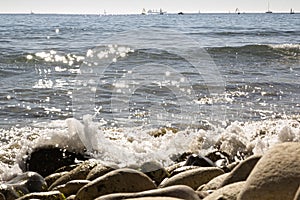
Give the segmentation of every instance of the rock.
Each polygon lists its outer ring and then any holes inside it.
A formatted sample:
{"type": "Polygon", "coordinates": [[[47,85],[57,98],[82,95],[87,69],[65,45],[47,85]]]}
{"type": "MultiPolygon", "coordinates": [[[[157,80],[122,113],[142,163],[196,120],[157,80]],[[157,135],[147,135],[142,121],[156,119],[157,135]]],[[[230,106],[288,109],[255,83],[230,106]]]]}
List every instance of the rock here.
{"type": "Polygon", "coordinates": [[[142,197],[140,198],[131,198],[126,200],[182,200],[182,199],[171,197],[142,197]]]}
{"type": "Polygon", "coordinates": [[[43,192],[31,193],[23,196],[23,197],[16,199],[19,200],[31,200],[35,199],[50,200],[64,200],[66,199],[64,195],[58,191],[52,191],[48,192],[43,192]]]}
{"type": "Polygon", "coordinates": [[[76,153],[67,151],[66,149],[63,149],[55,147],[49,146],[45,146],[47,147],[43,147],[35,149],[34,149],[32,153],[30,154],[25,162],[25,169],[22,171],[33,171],[38,173],[44,177],[54,173],[56,170],[64,166],[70,165],[75,163],[75,160],[86,160],[83,155],[76,153]]]}
{"type": "Polygon", "coordinates": [[[300,200],[300,185],[299,187],[294,198],[294,200],[300,200]]]}
{"type": "Polygon", "coordinates": [[[157,188],[150,178],[141,172],[132,169],[124,168],[125,169],[120,169],[112,171],[92,181],[88,184],[81,188],[76,195],[76,200],[87,200],[94,199],[100,196],[113,193],[130,192],[138,192],[157,188]]]}
{"type": "Polygon", "coordinates": [[[176,169],[171,172],[170,177],[174,176],[178,174],[189,170],[201,168],[198,166],[182,166],[184,167],[180,167],[176,169]]]}
{"type": "Polygon", "coordinates": [[[166,169],[162,167],[159,163],[155,162],[145,162],[141,167],[141,171],[144,173],[154,181],[157,185],[161,183],[165,178],[169,176],[169,174],[166,170],[166,169]]]}
{"type": "Polygon", "coordinates": [[[99,177],[104,175],[109,172],[115,170],[115,168],[110,167],[102,165],[103,164],[98,163],[89,173],[86,178],[86,179],[91,181],[99,177]]]}
{"type": "Polygon", "coordinates": [[[184,165],[185,166],[192,166],[209,167],[214,167],[216,166],[210,159],[200,155],[192,154],[194,155],[190,155],[186,161],[184,165]]]}
{"type": "Polygon", "coordinates": [[[206,183],[208,182],[215,177],[225,173],[221,169],[214,167],[199,167],[201,168],[193,169],[189,170],[176,175],[170,178],[165,180],[161,183],[159,187],[165,187],[175,185],[185,185],[189,186],[195,190],[201,185],[206,183]]]}
{"type": "Polygon", "coordinates": [[[55,173],[50,175],[46,177],[45,176],[45,180],[48,186],[50,186],[59,178],[68,173],[69,172],[61,172],[59,173],[55,173]]]}
{"type": "Polygon", "coordinates": [[[245,181],[251,172],[254,167],[261,157],[262,156],[251,156],[237,165],[233,170],[233,171],[229,173],[229,174],[220,186],[221,187],[236,182],[245,181]]]}
{"type": "Polygon", "coordinates": [[[215,190],[219,188],[220,188],[220,187],[223,182],[227,177],[229,174],[230,173],[227,173],[220,175],[214,178],[207,183],[200,186],[197,190],[198,191],[204,191],[215,190]]]}
{"type": "Polygon", "coordinates": [[[257,200],[266,200],[273,199],[271,200],[284,199],[293,199],[299,186],[300,180],[300,143],[294,142],[286,142],[288,143],[276,144],[273,148],[269,149],[266,153],[258,162],[247,179],[246,183],[243,189],[238,198],[240,200],[256,199],[257,200]]]}
{"type": "Polygon", "coordinates": [[[98,161],[90,159],[92,160],[88,160],[82,163],[74,169],[69,172],[58,179],[49,187],[49,190],[51,190],[55,187],[59,185],[62,185],[72,180],[85,180],[87,176],[93,168],[97,165],[97,162],[98,161]]]}
{"type": "Polygon", "coordinates": [[[76,195],[71,195],[67,197],[66,200],[75,200],[76,195]]]}
{"type": "Polygon", "coordinates": [[[37,173],[35,172],[26,172],[22,174],[17,176],[10,180],[0,185],[0,193],[1,193],[5,196],[6,200],[13,199],[17,199],[17,198],[29,193],[36,192],[46,191],[47,189],[47,185],[43,177],[37,173]]]}
{"type": "Polygon", "coordinates": [[[66,183],[67,184],[60,185],[52,189],[55,190],[60,191],[62,193],[67,197],[71,195],[75,195],[78,191],[81,188],[90,182],[89,180],[73,180],[66,183]]]}
{"type": "Polygon", "coordinates": [[[225,186],[215,191],[203,199],[206,200],[236,200],[239,194],[245,183],[246,182],[237,182],[225,186]]]}
{"type": "Polygon", "coordinates": [[[177,163],[173,165],[166,167],[167,172],[170,174],[175,170],[179,168],[184,166],[185,162],[184,160],[183,162],[177,163]]]}
{"type": "Polygon", "coordinates": [[[151,197],[170,197],[183,199],[194,200],[200,200],[197,193],[191,188],[187,186],[183,185],[179,185],[175,186],[172,186],[164,188],[151,190],[135,193],[123,193],[111,194],[99,197],[97,200],[115,200],[132,198],[151,197]]]}

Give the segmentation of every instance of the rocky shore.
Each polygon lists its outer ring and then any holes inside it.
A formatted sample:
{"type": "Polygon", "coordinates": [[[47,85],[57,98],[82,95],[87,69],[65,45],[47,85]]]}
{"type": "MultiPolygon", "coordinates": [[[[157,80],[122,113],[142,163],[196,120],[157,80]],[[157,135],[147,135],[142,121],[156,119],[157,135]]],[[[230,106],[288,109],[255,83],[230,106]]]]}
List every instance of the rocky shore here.
{"type": "Polygon", "coordinates": [[[71,199],[80,200],[89,200],[93,199],[102,200],[134,199],[141,200],[176,200],[180,199],[195,200],[254,200],[282,200],[300,200],[300,143],[294,142],[280,143],[271,148],[263,155],[252,155],[239,162],[230,162],[228,157],[219,152],[204,156],[196,155],[187,155],[170,167],[163,167],[158,163],[151,161],[140,166],[129,166],[125,168],[119,168],[111,166],[106,166],[94,159],[88,159],[81,155],[55,148],[48,147],[43,149],[38,149],[31,154],[23,167],[25,172],[2,182],[0,186],[0,200],[27,200],[32,199],[55,200],[71,199]]]}

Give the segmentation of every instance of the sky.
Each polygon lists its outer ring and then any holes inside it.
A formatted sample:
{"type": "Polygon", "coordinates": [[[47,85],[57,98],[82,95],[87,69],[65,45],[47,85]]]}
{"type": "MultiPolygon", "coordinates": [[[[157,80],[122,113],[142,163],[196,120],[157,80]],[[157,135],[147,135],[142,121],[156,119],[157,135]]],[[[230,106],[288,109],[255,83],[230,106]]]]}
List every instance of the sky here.
{"type": "MultiPolygon", "coordinates": [[[[265,12],[268,8],[268,0],[0,0],[0,13],[30,13],[31,11],[35,13],[48,13],[71,14],[103,14],[105,9],[107,14],[141,14],[143,7],[147,10],[152,9],[158,10],[161,8],[169,13],[176,13],[180,12],[189,13],[197,13],[200,11],[201,13],[212,12],[234,12],[238,7],[241,12],[265,12]]],[[[300,0],[269,0],[270,4],[270,9],[274,12],[288,12],[292,7],[296,12],[300,12],[300,0]]]]}

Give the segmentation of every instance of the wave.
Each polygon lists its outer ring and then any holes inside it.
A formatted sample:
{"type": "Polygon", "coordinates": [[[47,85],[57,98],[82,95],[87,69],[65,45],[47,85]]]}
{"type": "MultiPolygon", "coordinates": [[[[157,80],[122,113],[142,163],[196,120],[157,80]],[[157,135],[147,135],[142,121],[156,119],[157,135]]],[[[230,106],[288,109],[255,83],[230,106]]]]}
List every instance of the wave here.
{"type": "Polygon", "coordinates": [[[298,58],[299,60],[300,52],[300,44],[256,44],[254,45],[236,46],[216,47],[206,48],[209,53],[213,55],[216,54],[230,54],[249,55],[253,55],[262,57],[265,56],[281,57],[285,57],[298,58]]]}
{"type": "Polygon", "coordinates": [[[269,148],[277,143],[292,141],[300,142],[300,116],[290,116],[289,118],[283,119],[273,119],[258,121],[240,122],[236,121],[221,127],[214,126],[208,122],[204,126],[194,129],[179,130],[170,128],[158,129],[146,129],[142,127],[120,128],[109,128],[104,126],[104,122],[93,122],[90,117],[86,117],[82,122],[72,118],[65,120],[52,120],[51,122],[39,123],[34,123],[29,126],[23,127],[13,127],[9,129],[0,129],[1,141],[0,152],[0,164],[3,175],[10,169],[16,170],[17,166],[27,154],[35,148],[47,145],[51,145],[72,151],[83,153],[87,150],[91,156],[107,164],[119,165],[121,167],[128,166],[132,164],[141,164],[150,160],[155,160],[167,166],[173,163],[173,158],[187,152],[205,154],[218,150],[224,152],[238,160],[242,159],[241,154],[262,154],[269,148]]]}

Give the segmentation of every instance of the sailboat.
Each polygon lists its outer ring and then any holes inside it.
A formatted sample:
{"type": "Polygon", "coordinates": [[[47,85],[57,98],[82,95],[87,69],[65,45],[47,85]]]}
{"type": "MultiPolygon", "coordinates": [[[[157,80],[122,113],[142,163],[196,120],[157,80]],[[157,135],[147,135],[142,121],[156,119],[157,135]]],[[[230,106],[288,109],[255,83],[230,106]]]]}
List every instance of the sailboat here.
{"type": "Polygon", "coordinates": [[[292,8],[291,7],[290,14],[295,14],[292,8]]]}
{"type": "Polygon", "coordinates": [[[270,10],[270,4],[268,0],[268,11],[265,13],[270,14],[273,12],[270,10]]]}
{"type": "Polygon", "coordinates": [[[144,7],[141,14],[143,15],[146,15],[146,11],[144,7]]]}

